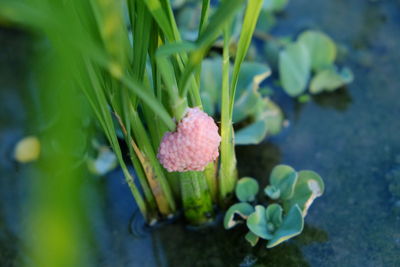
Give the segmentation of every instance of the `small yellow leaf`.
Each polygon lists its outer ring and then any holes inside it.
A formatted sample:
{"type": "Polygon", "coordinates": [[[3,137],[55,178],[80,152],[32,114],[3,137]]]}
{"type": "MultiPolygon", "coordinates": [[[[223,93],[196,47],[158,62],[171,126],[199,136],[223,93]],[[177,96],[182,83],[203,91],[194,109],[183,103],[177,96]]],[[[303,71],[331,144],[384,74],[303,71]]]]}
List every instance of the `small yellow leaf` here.
{"type": "Polygon", "coordinates": [[[34,161],[38,159],[40,154],[40,148],[41,150],[40,142],[37,137],[33,136],[28,136],[19,141],[15,147],[14,156],[17,161],[22,163],[26,163],[34,161]]]}

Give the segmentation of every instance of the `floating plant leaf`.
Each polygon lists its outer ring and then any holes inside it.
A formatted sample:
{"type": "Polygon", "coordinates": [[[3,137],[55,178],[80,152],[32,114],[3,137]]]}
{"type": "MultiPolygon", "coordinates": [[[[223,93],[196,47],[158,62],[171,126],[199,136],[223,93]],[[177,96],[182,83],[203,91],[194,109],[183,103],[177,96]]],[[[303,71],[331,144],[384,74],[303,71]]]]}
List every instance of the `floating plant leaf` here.
{"type": "MultiPolygon", "coordinates": [[[[286,165],[277,165],[272,171],[270,177],[270,184],[276,188],[280,190],[280,194],[279,198],[284,200],[292,197],[298,176],[296,171],[291,167],[286,165]]],[[[271,188],[270,190],[265,190],[267,191],[266,193],[270,192],[271,188]]]]}
{"type": "Polygon", "coordinates": [[[271,74],[271,70],[268,65],[254,62],[244,62],[241,66],[238,78],[238,82],[235,96],[235,100],[233,114],[233,121],[236,122],[240,121],[244,119],[248,116],[255,113],[257,107],[259,102],[262,101],[262,97],[259,91],[260,83],[264,80],[271,74]]]}
{"type": "Polygon", "coordinates": [[[254,212],[247,218],[247,226],[251,232],[264,239],[268,239],[269,240],[273,238],[273,232],[269,230],[267,218],[266,214],[266,210],[263,206],[259,205],[257,205],[254,212]]]}
{"type": "Polygon", "coordinates": [[[298,42],[303,44],[308,50],[311,61],[311,66],[314,71],[318,70],[326,67],[332,65],[335,60],[336,56],[336,47],[334,41],[330,37],[325,34],[321,32],[315,31],[304,31],[298,38],[298,42]]]}
{"type": "Polygon", "coordinates": [[[269,204],[266,210],[267,222],[273,226],[273,229],[270,231],[273,231],[279,228],[282,223],[282,217],[283,211],[282,207],[278,204],[277,203],[269,204]]]}
{"type": "Polygon", "coordinates": [[[263,121],[258,121],[251,124],[246,127],[235,132],[235,145],[257,144],[258,143],[262,141],[265,137],[268,130],[266,123],[263,121]]]}
{"type": "Polygon", "coordinates": [[[348,68],[343,68],[340,72],[335,68],[329,68],[321,71],[316,74],[311,81],[310,86],[310,92],[314,94],[319,93],[325,90],[328,91],[332,91],[345,85],[353,81],[353,75],[352,71],[348,68]]]}
{"type": "Polygon", "coordinates": [[[201,88],[200,92],[203,104],[204,110],[207,114],[211,114],[211,115],[216,113],[216,107],[220,100],[220,91],[222,81],[221,79],[222,73],[221,75],[222,69],[222,62],[221,58],[215,58],[213,59],[205,59],[202,64],[201,79],[200,84],[201,88]]]}
{"type": "Polygon", "coordinates": [[[297,96],[301,94],[305,91],[306,87],[310,74],[310,70],[311,64],[308,50],[302,43],[298,42],[291,44],[287,45],[285,49],[280,52],[279,57],[279,68],[280,78],[283,88],[288,95],[293,96],[297,96]]]}
{"type": "Polygon", "coordinates": [[[263,5],[263,9],[274,12],[279,12],[283,10],[287,5],[289,1],[290,0],[264,0],[263,5]]]}
{"type": "Polygon", "coordinates": [[[246,218],[247,220],[248,216],[254,212],[254,207],[249,204],[245,202],[241,203],[238,203],[231,206],[227,211],[224,218],[224,228],[226,229],[230,229],[237,225],[237,224],[242,223],[246,218]],[[238,219],[237,217],[238,216],[242,219],[238,219]]]}
{"type": "Polygon", "coordinates": [[[291,199],[289,199],[283,203],[286,211],[292,208],[293,206],[298,205],[301,210],[304,217],[306,216],[309,207],[313,203],[314,199],[322,195],[324,191],[324,184],[322,178],[316,173],[312,171],[305,170],[299,172],[297,182],[294,189],[294,193],[291,199]]]}
{"type": "MultiPolygon", "coordinates": [[[[257,108],[264,99],[258,91],[260,83],[267,77],[270,75],[271,71],[268,65],[254,62],[243,62],[239,75],[234,107],[233,117],[233,121],[237,122],[242,120],[255,113],[257,108]]],[[[203,103],[205,112],[212,115],[216,113],[220,102],[221,93],[221,81],[222,60],[219,56],[215,58],[203,60],[200,85],[201,96],[203,103]]]]}
{"type": "Polygon", "coordinates": [[[245,238],[251,245],[252,246],[254,247],[258,242],[259,241],[259,237],[250,231],[245,235],[245,238]]]}
{"type": "Polygon", "coordinates": [[[238,199],[242,202],[250,202],[254,201],[259,189],[258,181],[253,178],[249,177],[242,177],[237,183],[235,190],[236,195],[238,199]]]}
{"type": "Polygon", "coordinates": [[[255,114],[253,115],[255,118],[254,122],[239,130],[235,132],[235,144],[238,145],[257,144],[264,140],[267,135],[272,135],[276,134],[280,132],[282,128],[283,119],[283,114],[279,107],[267,97],[260,101],[255,109],[255,114]]]}
{"type": "Polygon", "coordinates": [[[301,212],[300,208],[296,205],[294,205],[285,217],[282,223],[278,229],[274,233],[272,238],[268,241],[267,248],[271,248],[301,233],[303,229],[304,223],[304,219],[301,212]]]}
{"type": "Polygon", "coordinates": [[[272,185],[267,185],[269,186],[265,187],[264,191],[266,195],[270,197],[270,198],[275,200],[279,198],[280,196],[280,192],[279,188],[276,187],[272,185]]]}

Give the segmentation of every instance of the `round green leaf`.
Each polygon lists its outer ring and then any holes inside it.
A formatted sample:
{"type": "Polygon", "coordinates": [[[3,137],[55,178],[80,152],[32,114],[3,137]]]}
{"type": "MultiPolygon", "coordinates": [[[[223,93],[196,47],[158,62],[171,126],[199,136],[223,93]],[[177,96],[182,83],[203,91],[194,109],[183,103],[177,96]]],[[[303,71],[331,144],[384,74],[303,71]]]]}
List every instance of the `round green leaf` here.
{"type": "Polygon", "coordinates": [[[285,210],[288,210],[295,205],[298,205],[302,211],[303,216],[305,217],[309,208],[315,199],[323,194],[324,190],[324,183],[321,177],[316,173],[312,171],[305,170],[298,172],[298,180],[295,186],[294,191],[292,198],[288,200],[283,203],[285,210]]]}
{"type": "Polygon", "coordinates": [[[302,43],[298,42],[291,44],[287,45],[286,49],[282,50],[279,55],[279,66],[280,78],[283,88],[287,94],[293,97],[300,95],[305,91],[308,80],[310,75],[310,71],[311,65],[309,53],[306,47],[302,43]]]}
{"type": "Polygon", "coordinates": [[[253,178],[249,177],[242,177],[237,183],[235,190],[236,195],[239,200],[243,202],[249,202],[254,201],[259,189],[258,181],[253,178]]]}
{"type": "Polygon", "coordinates": [[[315,31],[304,31],[298,38],[298,42],[302,43],[308,50],[311,61],[311,66],[313,70],[318,70],[326,67],[334,63],[336,56],[336,48],[335,44],[331,38],[325,34],[321,32],[315,31]]]}
{"type": "Polygon", "coordinates": [[[259,241],[259,237],[250,231],[245,235],[245,238],[251,245],[252,246],[254,247],[258,242],[259,241]]]}
{"type": "Polygon", "coordinates": [[[297,179],[297,172],[291,167],[287,165],[277,165],[272,171],[270,177],[270,183],[274,186],[280,190],[280,199],[288,199],[292,197],[297,179]]]}
{"type": "Polygon", "coordinates": [[[298,235],[302,232],[304,224],[304,219],[301,212],[300,208],[296,205],[294,205],[289,212],[285,217],[281,225],[274,233],[272,239],[268,240],[267,248],[271,248],[293,237],[298,235]]]}
{"type": "Polygon", "coordinates": [[[235,145],[239,145],[256,144],[260,143],[266,137],[268,130],[268,128],[266,122],[262,120],[253,123],[235,132],[235,145]]]}
{"type": "Polygon", "coordinates": [[[254,212],[254,207],[247,203],[238,203],[233,205],[227,210],[227,211],[224,218],[224,228],[226,229],[230,229],[247,219],[248,216],[254,212]],[[243,220],[239,220],[238,221],[236,216],[240,216],[243,220]]]}
{"type": "Polygon", "coordinates": [[[348,68],[344,68],[339,73],[336,68],[328,68],[330,69],[325,69],[319,72],[315,75],[311,81],[310,86],[310,92],[314,94],[319,93],[325,90],[328,91],[332,91],[343,86],[344,85],[353,82],[353,75],[352,71],[348,68]]]}
{"type": "Polygon", "coordinates": [[[268,222],[273,224],[274,228],[274,230],[278,229],[282,223],[282,218],[283,210],[281,206],[278,204],[274,203],[267,206],[266,213],[267,220],[268,222]]]}
{"type": "Polygon", "coordinates": [[[279,188],[276,187],[272,185],[267,185],[269,186],[265,187],[264,191],[266,195],[270,197],[270,198],[275,200],[279,198],[280,196],[280,192],[279,188]]]}
{"type": "Polygon", "coordinates": [[[260,205],[257,205],[254,212],[247,218],[247,225],[250,231],[254,233],[256,235],[262,238],[267,240],[272,239],[273,236],[271,231],[269,231],[268,226],[267,218],[266,215],[266,211],[264,207],[260,205]]]}

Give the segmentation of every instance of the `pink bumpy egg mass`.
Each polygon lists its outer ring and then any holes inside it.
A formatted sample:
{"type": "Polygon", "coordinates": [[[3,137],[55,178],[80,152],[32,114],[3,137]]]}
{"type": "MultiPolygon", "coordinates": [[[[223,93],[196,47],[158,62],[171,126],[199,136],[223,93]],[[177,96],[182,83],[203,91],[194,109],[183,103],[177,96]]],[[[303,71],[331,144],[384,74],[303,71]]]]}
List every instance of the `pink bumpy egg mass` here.
{"type": "Polygon", "coordinates": [[[221,139],[220,135],[218,133],[218,128],[213,119],[198,108],[188,108],[186,111],[185,117],[180,121],[175,132],[167,132],[164,136],[158,150],[158,158],[162,165],[170,172],[199,171],[203,171],[205,167],[219,156],[218,150],[221,139]]]}

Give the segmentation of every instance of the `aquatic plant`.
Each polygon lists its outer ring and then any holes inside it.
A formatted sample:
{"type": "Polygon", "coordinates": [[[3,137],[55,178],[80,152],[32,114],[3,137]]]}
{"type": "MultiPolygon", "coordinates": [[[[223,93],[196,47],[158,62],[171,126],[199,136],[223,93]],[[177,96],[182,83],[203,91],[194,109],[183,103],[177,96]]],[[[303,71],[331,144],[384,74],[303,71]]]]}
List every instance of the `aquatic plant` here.
{"type": "Polygon", "coordinates": [[[47,49],[61,52],[57,56],[66,56],[71,60],[66,63],[74,69],[71,89],[78,95],[84,95],[90,105],[99,125],[112,148],[138,206],[143,215],[149,223],[176,215],[181,203],[186,217],[190,224],[199,225],[212,220],[213,204],[219,203],[223,206],[229,202],[237,180],[236,160],[234,149],[232,120],[235,95],[241,66],[248,49],[262,4],[261,0],[246,2],[242,0],[223,1],[218,5],[210,7],[210,1],[203,1],[197,37],[191,42],[182,40],[170,2],[162,0],[143,1],[139,0],[119,1],[104,0],[98,1],[1,1],[1,18],[29,28],[46,40],[47,49]],[[222,36],[225,44],[222,61],[220,65],[222,79],[220,105],[220,137],[216,125],[211,118],[204,113],[200,90],[201,65],[213,43],[222,36]],[[231,23],[240,8],[246,6],[236,55],[230,64],[231,23]],[[126,168],[128,164],[119,141],[122,136],[129,151],[129,159],[136,172],[135,176],[126,168]],[[215,160],[220,153],[219,166],[215,160]]]}
{"type": "MultiPolygon", "coordinates": [[[[262,89],[261,84],[272,72],[266,63],[245,62],[254,32],[259,24],[258,18],[261,13],[270,14],[282,11],[288,1],[236,0],[226,0],[212,6],[209,0],[202,1],[194,38],[183,38],[172,8],[182,4],[164,0],[90,1],[5,1],[1,3],[0,14],[2,18],[28,28],[40,36],[42,48],[40,55],[47,55],[53,51],[53,62],[62,61],[70,73],[70,90],[78,97],[83,95],[97,120],[97,129],[101,129],[116,157],[99,153],[98,159],[89,161],[89,167],[95,172],[102,174],[113,166],[116,160],[123,171],[126,181],[141,212],[149,224],[174,216],[182,209],[188,222],[193,225],[203,225],[213,220],[214,206],[224,208],[230,205],[234,192],[241,203],[233,206],[228,210],[225,225],[234,226],[234,213],[246,219],[250,231],[246,238],[254,244],[259,237],[270,240],[267,246],[271,247],[301,232],[305,215],[311,202],[323,192],[323,184],[318,175],[309,171],[296,172],[288,167],[278,165],[271,176],[271,185],[264,190],[267,195],[280,203],[254,207],[244,202],[253,202],[259,187],[253,178],[238,179],[236,164],[235,145],[258,144],[267,136],[279,133],[283,125],[283,113],[262,89]],[[107,155],[111,163],[100,169],[97,163],[107,155]],[[209,56],[214,45],[222,48],[218,56],[209,56]],[[134,165],[135,176],[128,169],[127,164],[134,165]],[[128,148],[128,158],[124,154],[124,148],[128,148]]],[[[351,80],[350,71],[338,72],[333,66],[335,58],[335,48],[330,39],[321,33],[305,31],[294,44],[286,44],[279,53],[279,71],[283,88],[292,96],[298,96],[305,91],[311,71],[317,72],[310,85],[311,93],[335,89],[351,80]]]]}
{"type": "Polygon", "coordinates": [[[270,203],[257,203],[257,196],[259,189],[258,182],[254,178],[244,177],[239,180],[236,186],[236,197],[241,202],[231,206],[225,214],[224,225],[225,229],[230,229],[241,223],[245,223],[249,231],[244,238],[253,246],[257,244],[260,238],[268,240],[267,248],[271,248],[301,233],[304,225],[304,219],[309,208],[315,199],[323,194],[324,188],[324,183],[320,176],[314,172],[305,170],[297,172],[289,166],[285,165],[277,165],[272,171],[270,177],[270,184],[264,190],[265,195],[269,197],[271,201],[270,203]]]}

